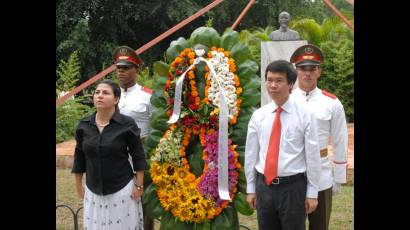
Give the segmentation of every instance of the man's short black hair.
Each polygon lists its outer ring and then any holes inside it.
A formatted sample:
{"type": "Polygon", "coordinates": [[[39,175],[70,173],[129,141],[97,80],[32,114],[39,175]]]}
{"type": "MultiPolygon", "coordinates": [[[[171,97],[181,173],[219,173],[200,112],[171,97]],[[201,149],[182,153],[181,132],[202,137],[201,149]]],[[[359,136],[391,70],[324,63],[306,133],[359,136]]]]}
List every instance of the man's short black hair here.
{"type": "Polygon", "coordinates": [[[292,86],[295,82],[297,77],[296,71],[292,64],[289,62],[285,60],[278,60],[273,62],[272,62],[266,67],[265,74],[265,82],[267,79],[267,75],[268,71],[274,73],[285,73],[287,78],[288,83],[289,85],[292,84],[292,86]]]}

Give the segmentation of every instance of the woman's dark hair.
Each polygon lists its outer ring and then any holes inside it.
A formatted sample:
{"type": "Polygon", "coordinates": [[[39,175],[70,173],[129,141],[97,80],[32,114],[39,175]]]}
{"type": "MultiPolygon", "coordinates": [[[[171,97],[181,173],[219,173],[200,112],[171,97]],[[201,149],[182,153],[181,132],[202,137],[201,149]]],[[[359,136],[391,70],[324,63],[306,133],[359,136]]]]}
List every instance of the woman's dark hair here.
{"type": "Polygon", "coordinates": [[[287,78],[288,83],[289,85],[293,85],[295,82],[297,77],[295,68],[293,66],[291,63],[285,60],[279,60],[272,62],[266,67],[265,74],[265,80],[267,80],[267,75],[268,71],[274,73],[285,73],[287,78]]]}
{"type": "MultiPolygon", "coordinates": [[[[106,84],[110,86],[113,91],[114,97],[121,98],[121,90],[118,84],[116,83],[112,80],[106,79],[108,80],[104,80],[98,83],[97,86],[101,84],[106,84]]],[[[116,105],[116,111],[118,108],[118,102],[116,105]]]]}

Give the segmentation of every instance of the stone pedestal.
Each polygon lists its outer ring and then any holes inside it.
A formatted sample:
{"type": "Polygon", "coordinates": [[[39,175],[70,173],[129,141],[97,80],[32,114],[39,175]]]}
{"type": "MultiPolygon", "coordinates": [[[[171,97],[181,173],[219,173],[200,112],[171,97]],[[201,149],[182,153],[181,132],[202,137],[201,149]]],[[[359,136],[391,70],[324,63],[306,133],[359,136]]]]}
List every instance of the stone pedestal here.
{"type": "MultiPolygon", "coordinates": [[[[306,40],[301,40],[297,41],[277,41],[261,42],[261,75],[260,73],[261,79],[261,106],[271,102],[271,98],[267,93],[265,83],[265,70],[268,64],[274,61],[279,60],[284,60],[289,61],[291,56],[296,49],[303,45],[309,44],[306,40]]],[[[294,87],[295,89],[297,85],[297,80],[294,87]]]]}

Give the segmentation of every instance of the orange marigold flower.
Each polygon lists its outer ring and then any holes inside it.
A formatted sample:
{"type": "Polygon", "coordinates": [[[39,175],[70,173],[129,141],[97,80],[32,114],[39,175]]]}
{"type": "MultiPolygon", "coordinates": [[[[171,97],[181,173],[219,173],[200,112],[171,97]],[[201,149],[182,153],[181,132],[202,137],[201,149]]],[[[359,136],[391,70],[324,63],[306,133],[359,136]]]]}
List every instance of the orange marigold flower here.
{"type": "Polygon", "coordinates": [[[188,162],[186,158],[182,158],[182,162],[185,166],[186,164],[187,166],[188,162]]]}
{"type": "Polygon", "coordinates": [[[236,67],[233,63],[229,63],[229,68],[230,72],[236,72],[236,67]]]}
{"type": "Polygon", "coordinates": [[[224,51],[224,53],[225,57],[229,57],[230,56],[230,52],[228,51],[224,51]]]}
{"type": "Polygon", "coordinates": [[[220,52],[224,52],[224,49],[222,48],[218,48],[217,51],[220,52]]]}
{"type": "Polygon", "coordinates": [[[236,94],[239,95],[243,92],[241,91],[243,91],[241,87],[238,87],[236,90],[236,94]]]}
{"type": "Polygon", "coordinates": [[[237,105],[239,108],[242,101],[241,99],[237,99],[237,105]]]}
{"type": "Polygon", "coordinates": [[[190,52],[192,50],[189,48],[185,48],[184,51],[186,52],[190,52]]]}
{"type": "Polygon", "coordinates": [[[184,150],[180,150],[180,155],[181,157],[185,157],[186,156],[186,152],[184,150]]]}
{"type": "Polygon", "coordinates": [[[196,97],[197,95],[198,97],[198,92],[197,91],[193,91],[192,94],[192,96],[196,97]]]}
{"type": "Polygon", "coordinates": [[[190,141],[184,140],[183,139],[183,144],[184,146],[188,146],[189,142],[190,141]]]}
{"type": "Polygon", "coordinates": [[[237,120],[237,117],[235,116],[231,119],[230,124],[234,125],[232,124],[236,124],[237,120]]]}
{"type": "Polygon", "coordinates": [[[190,59],[194,59],[195,57],[195,53],[193,52],[189,52],[188,56],[190,59]]]}
{"type": "Polygon", "coordinates": [[[190,59],[189,62],[191,66],[194,62],[194,59],[190,59]]]}
{"type": "MultiPolygon", "coordinates": [[[[189,182],[191,182],[195,181],[195,176],[191,173],[190,173],[187,178],[188,183],[189,182]]],[[[186,160],[185,157],[184,159],[186,160]]]]}

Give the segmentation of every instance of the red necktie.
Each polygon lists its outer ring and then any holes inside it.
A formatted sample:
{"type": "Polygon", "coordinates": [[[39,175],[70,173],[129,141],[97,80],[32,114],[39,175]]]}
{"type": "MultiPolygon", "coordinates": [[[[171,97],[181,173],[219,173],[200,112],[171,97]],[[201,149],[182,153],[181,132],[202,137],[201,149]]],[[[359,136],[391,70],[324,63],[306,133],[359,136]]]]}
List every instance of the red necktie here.
{"type": "Polygon", "coordinates": [[[273,179],[277,178],[278,165],[279,147],[280,141],[281,127],[280,114],[283,109],[279,106],[276,110],[276,114],[275,119],[273,123],[269,143],[265,165],[264,173],[266,180],[266,184],[269,185],[271,184],[273,179]]]}

